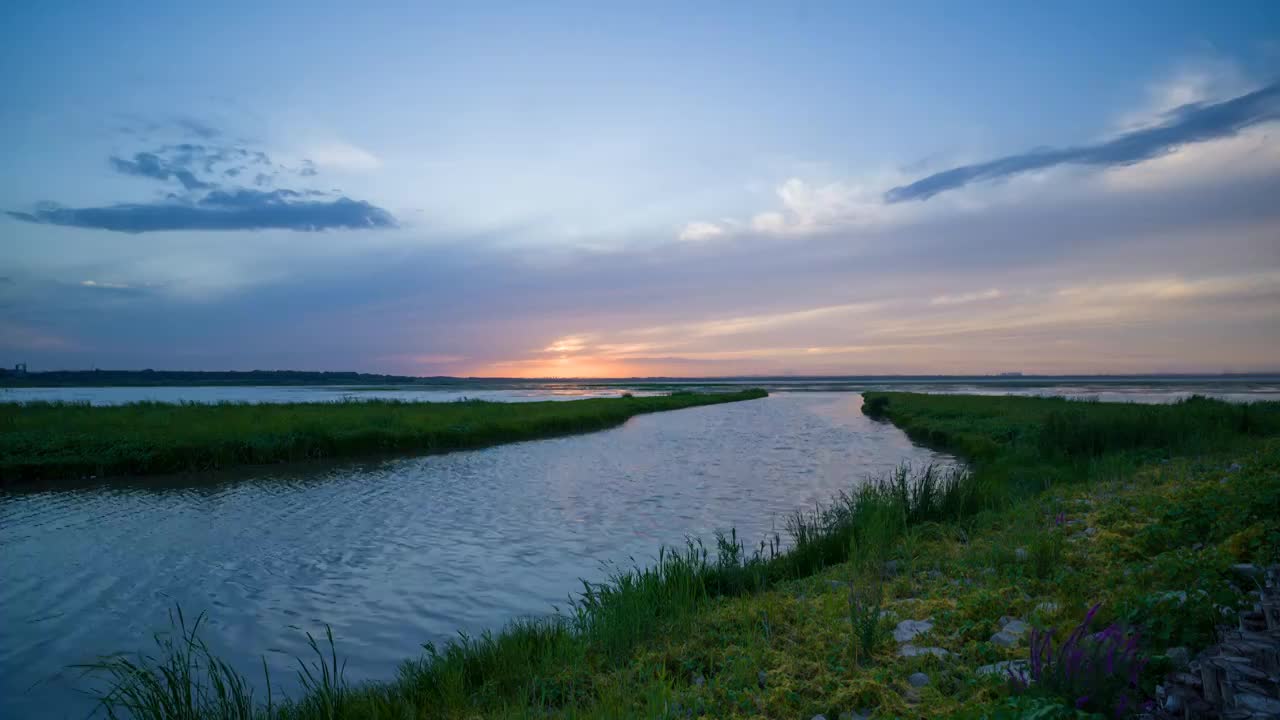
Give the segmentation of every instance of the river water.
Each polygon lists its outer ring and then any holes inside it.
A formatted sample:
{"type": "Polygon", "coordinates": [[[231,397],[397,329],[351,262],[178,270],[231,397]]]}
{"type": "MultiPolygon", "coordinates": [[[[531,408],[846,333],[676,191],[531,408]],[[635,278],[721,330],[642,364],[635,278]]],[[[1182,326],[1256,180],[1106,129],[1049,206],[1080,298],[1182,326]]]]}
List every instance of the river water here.
{"type": "MultiPolygon", "coordinates": [[[[952,463],[951,458],[914,446],[895,427],[862,416],[860,394],[787,386],[767,399],[640,416],[607,431],[444,455],[366,462],[260,469],[217,475],[112,482],[108,484],[0,492],[0,718],[82,717],[93,708],[78,672],[67,667],[116,651],[149,650],[152,632],[166,628],[168,611],[179,604],[188,615],[207,612],[204,637],[219,654],[256,679],[264,656],[276,687],[290,688],[295,656],[306,653],[305,634],[332,626],[350,680],[391,678],[399,662],[420,655],[423,643],[499,626],[514,616],[549,613],[580,588],[579,579],[602,580],[610,563],[647,563],[661,546],[735,527],[748,545],[783,529],[786,515],[902,464],[952,463]]],[[[223,400],[340,399],[340,390],[214,388],[49,390],[49,396],[7,399],[74,399],[106,403],[142,399],[223,400]]],[[[1195,387],[1124,387],[1103,390],[1135,401],[1160,402],[1183,396],[1195,387]]],[[[516,401],[538,396],[536,390],[512,389],[462,394],[516,401]]],[[[1271,398],[1275,389],[1253,387],[1216,393],[1239,399],[1271,398]]],[[[572,389],[541,394],[573,397],[572,389]]]]}

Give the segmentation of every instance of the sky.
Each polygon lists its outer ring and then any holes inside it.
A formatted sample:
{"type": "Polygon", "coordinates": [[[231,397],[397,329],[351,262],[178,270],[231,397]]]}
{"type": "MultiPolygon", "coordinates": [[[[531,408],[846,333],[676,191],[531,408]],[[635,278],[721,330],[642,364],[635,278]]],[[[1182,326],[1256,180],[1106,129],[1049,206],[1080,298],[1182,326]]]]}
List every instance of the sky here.
{"type": "Polygon", "coordinates": [[[429,375],[547,377],[893,374],[1260,372],[1280,370],[1280,2],[697,3],[167,3],[142,1],[7,3],[0,9],[0,338],[0,363],[40,369],[306,369],[429,375]]]}

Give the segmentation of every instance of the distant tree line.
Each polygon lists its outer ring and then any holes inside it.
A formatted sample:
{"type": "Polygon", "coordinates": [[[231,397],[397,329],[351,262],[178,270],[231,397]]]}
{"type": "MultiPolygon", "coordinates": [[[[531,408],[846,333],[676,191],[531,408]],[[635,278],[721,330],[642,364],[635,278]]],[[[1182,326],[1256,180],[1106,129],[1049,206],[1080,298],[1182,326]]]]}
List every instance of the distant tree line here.
{"type": "Polygon", "coordinates": [[[115,386],[207,386],[230,385],[361,385],[450,384],[467,382],[463,379],[446,377],[420,377],[349,372],[318,372],[287,370],[219,371],[111,370],[29,372],[6,368],[0,370],[0,387],[115,386]]]}

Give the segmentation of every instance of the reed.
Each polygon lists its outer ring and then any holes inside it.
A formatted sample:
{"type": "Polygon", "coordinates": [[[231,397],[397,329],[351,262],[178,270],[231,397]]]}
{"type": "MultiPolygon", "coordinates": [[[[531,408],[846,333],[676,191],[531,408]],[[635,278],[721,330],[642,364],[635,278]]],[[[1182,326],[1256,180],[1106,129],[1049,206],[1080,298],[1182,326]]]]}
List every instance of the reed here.
{"type": "Polygon", "coordinates": [[[668,395],[518,403],[472,401],[433,403],[379,400],[280,404],[176,404],[145,402],[107,407],[73,403],[0,403],[0,485],[25,481],[206,471],[241,466],[410,452],[439,453],[616,427],[634,415],[762,398],[768,394],[760,389],[721,393],[675,393],[668,395]]]}

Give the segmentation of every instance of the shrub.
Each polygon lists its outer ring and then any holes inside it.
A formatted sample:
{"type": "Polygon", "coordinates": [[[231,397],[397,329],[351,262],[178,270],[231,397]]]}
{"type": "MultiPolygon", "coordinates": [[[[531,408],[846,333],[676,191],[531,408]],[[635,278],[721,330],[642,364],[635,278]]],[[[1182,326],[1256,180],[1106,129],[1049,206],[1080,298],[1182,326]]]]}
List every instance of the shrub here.
{"type": "Polygon", "coordinates": [[[1055,653],[1053,647],[1053,632],[1034,629],[1031,638],[1028,671],[1026,675],[1010,670],[1010,677],[1016,692],[1053,695],[1066,700],[1078,710],[1124,717],[1147,704],[1139,687],[1139,679],[1148,661],[1139,655],[1139,635],[1114,623],[1099,632],[1091,632],[1090,626],[1101,605],[1096,603],[1089,611],[1084,619],[1055,653]]]}

